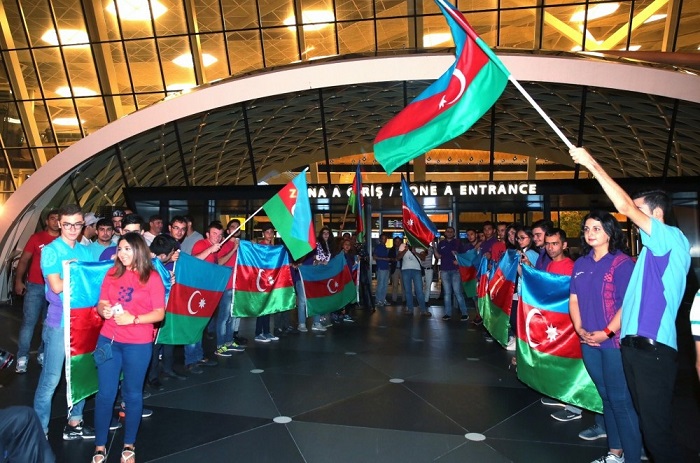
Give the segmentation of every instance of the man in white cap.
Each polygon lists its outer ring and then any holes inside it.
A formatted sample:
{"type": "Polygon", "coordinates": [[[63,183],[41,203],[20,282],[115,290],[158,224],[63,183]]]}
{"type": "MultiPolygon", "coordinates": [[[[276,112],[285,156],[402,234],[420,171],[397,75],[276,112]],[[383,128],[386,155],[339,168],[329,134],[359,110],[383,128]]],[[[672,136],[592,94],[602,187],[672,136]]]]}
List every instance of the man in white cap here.
{"type": "Polygon", "coordinates": [[[97,235],[96,224],[101,218],[96,216],[94,213],[90,212],[86,213],[84,217],[85,225],[83,229],[83,234],[80,243],[85,246],[89,246],[97,235]]]}

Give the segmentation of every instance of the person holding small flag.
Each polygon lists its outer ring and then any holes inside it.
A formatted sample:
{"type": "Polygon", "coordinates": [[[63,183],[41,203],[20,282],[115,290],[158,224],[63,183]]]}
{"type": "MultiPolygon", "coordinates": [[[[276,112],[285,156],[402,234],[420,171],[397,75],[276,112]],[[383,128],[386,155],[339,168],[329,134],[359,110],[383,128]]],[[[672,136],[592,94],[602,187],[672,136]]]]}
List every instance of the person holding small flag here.
{"type": "Polygon", "coordinates": [[[440,261],[440,274],[444,296],[444,301],[445,313],[442,319],[446,321],[451,319],[453,308],[453,295],[455,296],[461,313],[461,321],[468,321],[469,319],[463,290],[456,258],[456,254],[463,252],[467,249],[462,245],[459,239],[455,237],[455,228],[449,225],[445,230],[445,237],[437,245],[436,256],[440,261]]]}
{"type": "Polygon", "coordinates": [[[424,299],[423,286],[420,261],[411,248],[410,244],[402,243],[398,246],[397,260],[401,262],[401,270],[404,292],[404,296],[406,303],[404,313],[408,315],[413,315],[413,295],[414,291],[418,300],[421,316],[428,317],[432,317],[432,313],[428,311],[426,303],[424,299]]]}

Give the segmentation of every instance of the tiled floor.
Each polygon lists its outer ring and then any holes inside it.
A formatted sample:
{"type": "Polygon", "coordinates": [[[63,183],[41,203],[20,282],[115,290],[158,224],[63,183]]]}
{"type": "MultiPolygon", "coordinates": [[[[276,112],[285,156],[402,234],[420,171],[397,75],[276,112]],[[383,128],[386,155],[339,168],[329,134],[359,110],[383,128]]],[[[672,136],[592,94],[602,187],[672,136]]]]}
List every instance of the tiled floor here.
{"type": "MultiPolygon", "coordinates": [[[[480,330],[470,323],[441,320],[443,308],[433,305],[434,318],[405,317],[397,306],[374,313],[356,311],[357,323],[334,326],[324,334],[306,333],[284,337],[278,342],[257,345],[253,341],[254,320],[243,320],[242,333],[252,341],[246,352],[220,360],[220,364],[184,381],[163,381],[166,389],[144,401],[155,413],[143,420],[137,444],[138,462],[187,462],[214,461],[339,463],[390,462],[521,462],[528,463],[589,462],[605,453],[604,441],[585,442],[576,435],[594,422],[590,413],[576,421],[561,424],[548,416],[557,409],[541,405],[539,394],[522,385],[509,367],[510,355],[496,344],[485,341],[480,330]],[[485,440],[475,441],[464,438],[467,433],[483,434],[485,440]],[[274,422],[278,417],[290,417],[289,423],[274,422]]],[[[693,368],[692,346],[687,332],[681,332],[681,365],[674,408],[678,438],[690,462],[698,460],[700,428],[698,381],[693,368]]],[[[49,438],[60,462],[89,462],[93,449],[92,441],[61,441],[65,401],[63,387],[56,393],[49,438]]],[[[3,374],[0,405],[31,404],[40,369],[33,355],[26,375],[3,374]]],[[[21,313],[20,307],[1,307],[0,332],[3,347],[14,352],[21,313]]],[[[123,430],[113,432],[109,462],[118,462],[123,430]]],[[[93,400],[87,400],[86,421],[91,425],[93,400]]],[[[687,322],[687,309],[679,317],[687,322]]]]}

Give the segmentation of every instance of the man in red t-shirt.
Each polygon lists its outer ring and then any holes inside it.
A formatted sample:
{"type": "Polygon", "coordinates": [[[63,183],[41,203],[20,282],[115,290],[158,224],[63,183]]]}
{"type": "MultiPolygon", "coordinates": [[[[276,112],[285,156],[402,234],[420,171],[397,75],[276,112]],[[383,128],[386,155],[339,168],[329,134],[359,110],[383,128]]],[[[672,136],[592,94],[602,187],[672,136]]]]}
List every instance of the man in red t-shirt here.
{"type": "Polygon", "coordinates": [[[544,246],[547,254],[551,260],[546,267],[546,272],[571,276],[573,271],[574,261],[570,258],[564,255],[564,251],[567,249],[566,234],[564,231],[558,228],[552,228],[545,233],[544,246]]]}
{"type": "MultiPolygon", "coordinates": [[[[24,296],[23,307],[23,318],[19,334],[16,373],[23,373],[27,372],[28,356],[35,327],[40,316],[45,317],[47,306],[45,291],[45,283],[40,265],[41,251],[44,246],[50,243],[60,235],[59,215],[58,210],[50,210],[46,217],[47,224],[46,229],[31,235],[25,246],[18,262],[15,275],[14,288],[15,294],[24,296]],[[26,273],[26,284],[24,278],[26,273]]],[[[43,361],[43,341],[38,350],[37,360],[41,365],[43,361]]]]}
{"type": "Polygon", "coordinates": [[[500,261],[500,259],[506,250],[505,237],[507,226],[506,222],[498,222],[496,228],[496,232],[498,241],[492,245],[491,249],[492,259],[496,264],[500,261]]]}

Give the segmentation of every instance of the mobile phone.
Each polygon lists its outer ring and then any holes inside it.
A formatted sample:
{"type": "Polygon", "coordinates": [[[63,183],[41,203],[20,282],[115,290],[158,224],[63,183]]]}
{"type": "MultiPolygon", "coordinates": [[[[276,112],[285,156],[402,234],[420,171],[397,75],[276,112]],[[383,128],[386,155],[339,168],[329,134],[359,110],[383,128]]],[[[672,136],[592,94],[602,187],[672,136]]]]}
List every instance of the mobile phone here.
{"type": "Polygon", "coordinates": [[[120,315],[124,313],[124,310],[121,304],[118,303],[113,306],[112,307],[112,311],[113,315],[120,315]]]}

